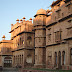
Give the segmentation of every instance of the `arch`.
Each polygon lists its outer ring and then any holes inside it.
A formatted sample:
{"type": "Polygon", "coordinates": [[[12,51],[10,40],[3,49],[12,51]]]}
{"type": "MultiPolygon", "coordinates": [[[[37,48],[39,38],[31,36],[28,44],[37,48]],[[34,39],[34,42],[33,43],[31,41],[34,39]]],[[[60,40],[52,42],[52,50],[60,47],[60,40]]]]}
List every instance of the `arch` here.
{"type": "Polygon", "coordinates": [[[70,63],[72,66],[72,47],[70,50],[70,63]]]}
{"type": "Polygon", "coordinates": [[[8,56],[4,58],[4,67],[12,67],[12,58],[8,56]]]}
{"type": "Polygon", "coordinates": [[[15,63],[15,55],[14,57],[14,65],[15,63]]]}
{"type": "Polygon", "coordinates": [[[16,57],[16,64],[17,62],[17,55],[16,57]]]}
{"type": "Polygon", "coordinates": [[[32,57],[29,53],[29,55],[27,55],[26,62],[28,63],[32,63],[32,57]]]}
{"type": "Polygon", "coordinates": [[[20,56],[20,65],[21,63],[21,54],[20,56]]]}
{"type": "Polygon", "coordinates": [[[23,53],[22,55],[22,64],[23,62],[23,53]]]}
{"type": "Polygon", "coordinates": [[[62,54],[62,65],[65,65],[65,51],[63,51],[62,54]]]}
{"type": "Polygon", "coordinates": [[[57,52],[55,52],[55,66],[57,66],[57,52]]]}
{"type": "Polygon", "coordinates": [[[59,50],[58,55],[58,66],[60,69],[61,65],[61,52],[59,50]]]}

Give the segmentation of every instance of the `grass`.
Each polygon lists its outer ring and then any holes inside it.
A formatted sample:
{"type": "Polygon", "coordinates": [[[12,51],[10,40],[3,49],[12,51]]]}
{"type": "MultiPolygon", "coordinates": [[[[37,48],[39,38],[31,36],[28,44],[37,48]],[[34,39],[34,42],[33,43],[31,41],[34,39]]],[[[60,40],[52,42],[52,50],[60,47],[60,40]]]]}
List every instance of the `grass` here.
{"type": "Polygon", "coordinates": [[[24,68],[25,71],[25,69],[28,70],[37,70],[46,71],[57,72],[72,72],[72,70],[58,70],[48,69],[42,68],[44,69],[40,68],[24,68]]]}

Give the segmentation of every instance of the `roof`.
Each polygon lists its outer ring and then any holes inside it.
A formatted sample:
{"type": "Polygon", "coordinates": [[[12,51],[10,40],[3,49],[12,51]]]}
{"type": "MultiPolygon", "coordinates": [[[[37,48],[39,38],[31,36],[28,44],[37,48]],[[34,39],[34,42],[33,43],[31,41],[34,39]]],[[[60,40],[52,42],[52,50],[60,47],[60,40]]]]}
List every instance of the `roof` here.
{"type": "Polygon", "coordinates": [[[36,17],[38,15],[44,15],[48,16],[46,10],[45,10],[41,8],[42,9],[39,9],[34,17],[36,17]]]}
{"type": "Polygon", "coordinates": [[[46,11],[47,10],[45,10],[41,8],[41,9],[38,10],[36,14],[47,14],[46,11]]]}
{"type": "Polygon", "coordinates": [[[54,0],[51,6],[52,7],[59,3],[59,2],[63,0],[59,0],[55,1],[54,3],[54,0]]]}

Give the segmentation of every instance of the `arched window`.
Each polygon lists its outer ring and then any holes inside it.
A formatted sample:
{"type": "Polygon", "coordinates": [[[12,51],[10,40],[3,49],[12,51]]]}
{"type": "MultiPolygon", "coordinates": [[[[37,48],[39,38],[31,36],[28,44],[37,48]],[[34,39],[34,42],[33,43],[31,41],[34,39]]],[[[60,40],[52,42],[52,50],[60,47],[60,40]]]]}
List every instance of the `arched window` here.
{"type": "Polygon", "coordinates": [[[19,63],[19,54],[18,56],[18,65],[19,63]]]}
{"type": "Polygon", "coordinates": [[[22,56],[22,64],[23,62],[23,54],[22,56]]]}
{"type": "Polygon", "coordinates": [[[14,57],[14,65],[15,63],[15,55],[14,57]]]}
{"type": "Polygon", "coordinates": [[[21,63],[21,54],[20,56],[20,65],[21,63]]]}
{"type": "Polygon", "coordinates": [[[16,64],[17,62],[17,55],[16,57],[16,64]]]}
{"type": "Polygon", "coordinates": [[[72,47],[70,50],[70,63],[72,66],[72,47]]]}
{"type": "Polygon", "coordinates": [[[65,51],[63,51],[62,54],[62,65],[65,65],[65,51]]]}
{"type": "Polygon", "coordinates": [[[61,66],[61,52],[59,50],[58,55],[58,62],[59,60],[58,65],[61,66]]]}
{"type": "Polygon", "coordinates": [[[57,52],[55,52],[55,66],[57,66],[57,52]]]}

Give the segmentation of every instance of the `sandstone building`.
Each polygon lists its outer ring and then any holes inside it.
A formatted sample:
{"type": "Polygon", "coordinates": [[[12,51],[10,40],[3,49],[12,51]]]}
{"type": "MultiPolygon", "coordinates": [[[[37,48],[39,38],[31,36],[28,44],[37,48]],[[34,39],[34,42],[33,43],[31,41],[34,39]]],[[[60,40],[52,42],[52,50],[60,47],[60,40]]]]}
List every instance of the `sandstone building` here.
{"type": "MultiPolygon", "coordinates": [[[[10,53],[8,53],[7,57],[11,57],[10,58],[11,62],[9,62],[12,67],[17,67],[15,66],[19,65],[23,67],[33,67],[44,68],[57,69],[55,68],[64,69],[72,69],[72,8],[71,10],[72,6],[72,1],[70,0],[58,0],[56,1],[51,4],[51,8],[53,9],[49,10],[49,9],[47,10],[41,9],[37,11],[36,15],[34,16],[35,18],[33,19],[33,23],[32,25],[32,21],[31,17],[30,20],[25,21],[25,16],[24,18],[20,20],[20,24],[19,21],[19,19],[15,20],[17,21],[17,23],[13,25],[12,23],[11,26],[11,31],[8,33],[11,33],[11,40],[7,41],[8,40],[4,40],[0,42],[0,48],[1,48],[0,51],[2,51],[1,49],[4,49],[4,44],[2,43],[4,43],[8,46],[10,47],[10,53]]],[[[3,53],[0,53],[0,61],[3,61],[2,60],[4,61],[4,58],[5,56],[6,57],[6,53],[4,55],[5,55],[4,57],[3,55],[3,53]],[[3,57],[3,59],[1,58],[3,57]]],[[[5,62],[1,62],[3,63],[1,64],[0,65],[4,66],[7,64],[4,65],[4,63],[5,62]]]]}
{"type": "Polygon", "coordinates": [[[3,36],[2,39],[2,41],[0,41],[0,66],[7,67],[12,67],[12,58],[11,45],[11,43],[12,45],[11,40],[5,40],[5,36],[3,36]]]}

